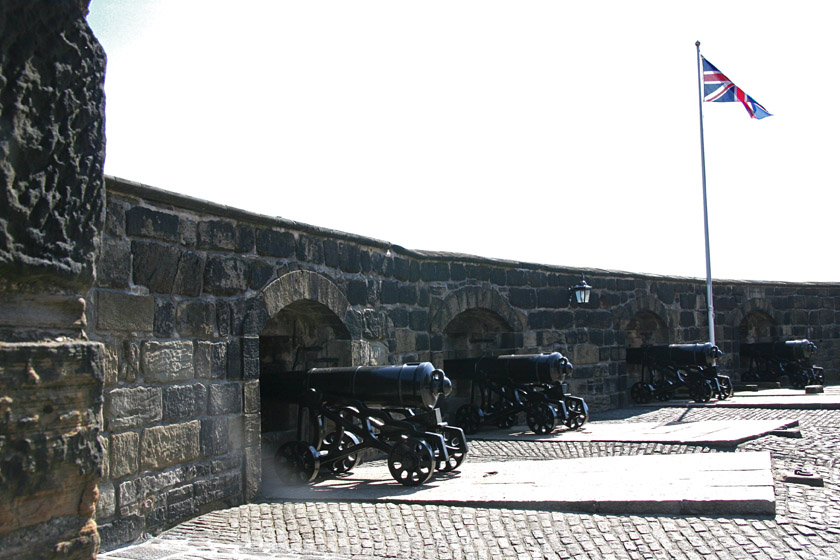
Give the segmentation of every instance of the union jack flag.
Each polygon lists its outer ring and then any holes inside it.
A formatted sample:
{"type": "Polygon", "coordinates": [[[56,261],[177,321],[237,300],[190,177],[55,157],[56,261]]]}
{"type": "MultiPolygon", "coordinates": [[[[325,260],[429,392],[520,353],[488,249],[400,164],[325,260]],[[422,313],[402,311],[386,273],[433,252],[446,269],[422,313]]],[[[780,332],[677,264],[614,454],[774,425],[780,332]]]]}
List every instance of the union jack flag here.
{"type": "Polygon", "coordinates": [[[761,105],[739,88],[713,65],[702,56],[703,68],[704,92],[704,101],[709,102],[741,102],[745,107],[752,118],[759,119],[772,115],[761,105]]]}

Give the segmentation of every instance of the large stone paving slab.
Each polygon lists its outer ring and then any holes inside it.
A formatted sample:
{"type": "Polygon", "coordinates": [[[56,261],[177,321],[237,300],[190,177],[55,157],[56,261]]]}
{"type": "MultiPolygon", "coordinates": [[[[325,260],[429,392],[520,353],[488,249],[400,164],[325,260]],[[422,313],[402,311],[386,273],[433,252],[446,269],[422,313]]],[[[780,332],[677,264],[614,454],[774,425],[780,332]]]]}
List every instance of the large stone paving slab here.
{"type": "Polygon", "coordinates": [[[283,486],[275,479],[264,479],[262,494],[265,499],[384,502],[483,507],[498,507],[600,513],[666,514],[681,515],[775,515],[775,497],[769,452],[649,455],[537,461],[465,462],[456,473],[439,473],[428,483],[415,487],[405,487],[392,478],[386,465],[381,461],[356,467],[353,472],[337,477],[320,478],[311,486],[283,486]]]}
{"type": "Polygon", "coordinates": [[[495,440],[557,441],[571,442],[594,441],[629,442],[638,443],[645,442],[679,444],[698,444],[732,446],[776,431],[785,429],[798,424],[796,420],[733,420],[728,421],[708,421],[653,423],[634,422],[630,423],[588,423],[578,430],[570,430],[561,427],[551,434],[536,435],[524,427],[515,427],[511,430],[503,430],[481,431],[473,437],[480,439],[495,440]]]}

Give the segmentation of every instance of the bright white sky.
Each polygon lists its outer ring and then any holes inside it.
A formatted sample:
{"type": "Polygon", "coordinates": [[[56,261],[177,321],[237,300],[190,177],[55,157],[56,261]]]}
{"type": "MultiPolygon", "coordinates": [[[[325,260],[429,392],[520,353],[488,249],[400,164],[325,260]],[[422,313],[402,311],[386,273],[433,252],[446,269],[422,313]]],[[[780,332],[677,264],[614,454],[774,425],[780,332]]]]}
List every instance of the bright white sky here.
{"type": "Polygon", "coordinates": [[[340,1],[92,0],[88,21],[109,55],[106,79],[107,174],[235,207],[380,239],[408,248],[447,251],[530,262],[705,278],[696,39],[705,57],[775,116],[752,120],[740,103],[703,104],[712,270],[714,278],[840,282],[836,256],[840,114],[834,101],[840,89],[837,35],[840,1],[542,1],[340,1]]]}

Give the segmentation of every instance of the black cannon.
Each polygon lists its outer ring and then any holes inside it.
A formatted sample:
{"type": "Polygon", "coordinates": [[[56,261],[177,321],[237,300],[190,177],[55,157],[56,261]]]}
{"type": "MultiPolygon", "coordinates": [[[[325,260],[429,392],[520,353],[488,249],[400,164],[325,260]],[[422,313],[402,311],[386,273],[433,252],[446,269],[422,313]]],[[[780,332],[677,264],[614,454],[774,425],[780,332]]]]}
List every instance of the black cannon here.
{"type": "Polygon", "coordinates": [[[444,373],[427,362],[392,366],[371,366],[340,368],[314,368],[304,372],[280,372],[264,371],[261,376],[262,392],[281,396],[286,402],[298,404],[297,439],[281,445],[275,455],[275,465],[281,479],[304,483],[312,482],[320,472],[338,474],[350,471],[358,463],[361,450],[377,449],[386,453],[389,469],[394,479],[405,485],[412,486],[426,483],[436,471],[450,471],[456,469],[463,461],[467,453],[467,445],[463,430],[442,422],[440,412],[435,406],[439,395],[451,392],[451,383],[444,373]]]}
{"type": "Polygon", "coordinates": [[[573,368],[572,364],[558,352],[551,353],[445,360],[444,368],[453,380],[472,381],[470,403],[459,407],[455,414],[455,423],[463,428],[467,434],[475,434],[482,425],[495,425],[502,428],[509,428],[515,423],[517,415],[524,412],[528,426],[534,433],[541,434],[551,433],[561,421],[570,429],[577,429],[589,419],[588,407],[583,399],[567,394],[563,381],[573,368]]]}
{"type": "Polygon", "coordinates": [[[707,402],[714,396],[722,400],[732,395],[733,387],[730,377],[718,373],[715,362],[723,354],[718,347],[709,343],[647,346],[627,350],[627,363],[641,365],[642,369],[641,380],[633,384],[630,389],[631,398],[635,403],[643,404],[653,400],[666,401],[672,398],[679,387],[686,387],[690,397],[697,402],[707,402]]]}
{"type": "Polygon", "coordinates": [[[824,383],[824,368],[811,365],[811,359],[818,347],[807,339],[797,340],[755,343],[743,343],[739,346],[743,365],[744,359],[748,359],[748,370],[741,373],[741,380],[745,382],[756,381],[778,381],[782,376],[786,376],[788,381],[792,387],[801,389],[808,385],[824,383]]]}

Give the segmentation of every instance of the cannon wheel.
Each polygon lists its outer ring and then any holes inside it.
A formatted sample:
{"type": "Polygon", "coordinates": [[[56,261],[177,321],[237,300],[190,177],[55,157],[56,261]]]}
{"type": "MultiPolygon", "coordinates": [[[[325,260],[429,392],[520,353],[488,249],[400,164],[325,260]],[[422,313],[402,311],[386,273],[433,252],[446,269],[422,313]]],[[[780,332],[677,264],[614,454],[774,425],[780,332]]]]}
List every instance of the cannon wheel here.
{"type": "Polygon", "coordinates": [[[734,389],[732,382],[730,377],[726,376],[718,376],[718,383],[720,387],[720,392],[717,397],[721,400],[725,400],[733,395],[734,389]]]}
{"type": "Polygon", "coordinates": [[[809,376],[805,372],[801,371],[797,371],[789,375],[789,379],[792,387],[798,389],[804,389],[809,381],[809,376]]]}
{"type": "Polygon", "coordinates": [[[641,382],[636,382],[631,386],[630,393],[632,399],[635,403],[640,404],[648,403],[652,399],[653,393],[649,384],[641,382]]]}
{"type": "Polygon", "coordinates": [[[536,434],[545,434],[550,433],[557,427],[557,416],[555,410],[547,403],[531,403],[526,408],[526,418],[529,428],[536,434]]]}
{"type": "Polygon", "coordinates": [[[673,398],[674,394],[674,383],[668,379],[663,379],[654,385],[653,390],[654,397],[661,402],[667,401],[673,398]]]}
{"type": "Polygon", "coordinates": [[[454,471],[465,459],[467,452],[467,443],[462,430],[449,427],[445,427],[443,430],[444,441],[447,448],[449,459],[445,461],[439,459],[436,466],[438,471],[445,472],[454,471]]]}
{"type": "Polygon", "coordinates": [[[690,389],[690,396],[695,402],[700,403],[709,402],[712,396],[712,389],[707,382],[704,381],[693,384],[690,389]]]}
{"type": "Polygon", "coordinates": [[[565,403],[568,411],[568,415],[564,423],[571,430],[575,430],[586,424],[588,413],[586,406],[582,400],[572,399],[567,399],[565,403]]]}
{"type": "Polygon", "coordinates": [[[508,414],[498,421],[496,425],[500,428],[505,429],[511,428],[515,422],[515,414],[508,414]]]}
{"type": "Polygon", "coordinates": [[[393,478],[402,484],[408,486],[416,486],[426,482],[434,475],[435,462],[434,453],[427,442],[418,438],[411,437],[398,441],[391,449],[388,456],[388,466],[393,478]]]}
{"type": "MultiPolygon", "coordinates": [[[[353,433],[344,431],[339,442],[337,430],[329,433],[324,437],[322,445],[327,449],[329,458],[329,453],[335,453],[347,449],[360,443],[359,439],[353,433]]],[[[359,457],[357,453],[353,453],[335,461],[325,461],[325,464],[333,474],[340,474],[348,472],[358,464],[359,457]]]]}
{"type": "Polygon", "coordinates": [[[481,424],[481,418],[480,409],[474,405],[464,405],[459,407],[455,415],[455,424],[463,429],[466,434],[475,434],[478,430],[481,424]]]}
{"type": "Polygon", "coordinates": [[[314,480],[318,474],[320,466],[319,452],[313,446],[303,441],[292,441],[284,444],[278,449],[274,457],[275,470],[282,482],[298,485],[308,484],[314,480]]]}

